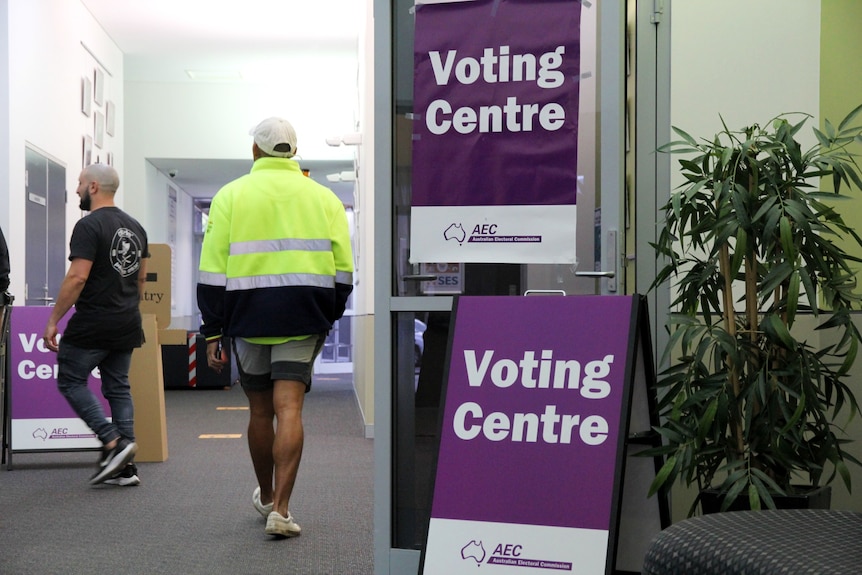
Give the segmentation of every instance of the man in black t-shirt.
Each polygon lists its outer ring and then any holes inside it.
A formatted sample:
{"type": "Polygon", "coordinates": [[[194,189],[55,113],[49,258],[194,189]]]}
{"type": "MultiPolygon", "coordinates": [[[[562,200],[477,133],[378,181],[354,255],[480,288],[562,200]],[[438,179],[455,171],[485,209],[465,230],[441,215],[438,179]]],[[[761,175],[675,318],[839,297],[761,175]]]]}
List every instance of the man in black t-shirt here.
{"type": "Polygon", "coordinates": [[[96,472],[90,480],[90,484],[138,485],[137,469],[131,461],[137,449],[134,433],[134,412],[128,376],[133,348],[140,347],[143,339],[139,295],[146,277],[146,260],[149,256],[146,232],[136,220],[115,206],[114,197],[119,185],[118,173],[110,166],[92,163],[80,173],[78,191],[81,209],[90,213],[77,222],[71,236],[69,258],[71,262],[45,330],[44,339],[48,348],[57,352],[57,386],[78,416],[96,433],[103,445],[103,451],[96,472]],[[102,380],[102,393],[110,405],[112,420],[107,419],[101,404],[88,386],[88,375],[97,366],[102,380]],[[75,311],[60,339],[57,324],[74,304],[75,311]]]}

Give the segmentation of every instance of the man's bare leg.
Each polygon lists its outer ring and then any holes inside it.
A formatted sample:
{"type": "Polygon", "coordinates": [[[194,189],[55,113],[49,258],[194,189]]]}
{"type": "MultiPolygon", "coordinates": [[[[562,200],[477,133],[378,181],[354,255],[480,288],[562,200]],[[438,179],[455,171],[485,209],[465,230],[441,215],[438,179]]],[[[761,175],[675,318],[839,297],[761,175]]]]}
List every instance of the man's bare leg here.
{"type": "Polygon", "coordinates": [[[262,504],[267,505],[273,501],[273,473],[274,467],[273,452],[275,435],[274,426],[275,411],[273,404],[274,391],[245,391],[250,407],[250,415],[248,427],[248,444],[253,466],[260,490],[260,499],[262,504]]]}
{"type": "Polygon", "coordinates": [[[274,477],[273,510],[288,518],[290,500],[294,486],[302,454],[304,439],[302,412],[306,390],[305,384],[299,381],[285,380],[276,380],[273,392],[273,404],[276,420],[275,438],[272,447],[272,457],[274,465],[274,477]]]}

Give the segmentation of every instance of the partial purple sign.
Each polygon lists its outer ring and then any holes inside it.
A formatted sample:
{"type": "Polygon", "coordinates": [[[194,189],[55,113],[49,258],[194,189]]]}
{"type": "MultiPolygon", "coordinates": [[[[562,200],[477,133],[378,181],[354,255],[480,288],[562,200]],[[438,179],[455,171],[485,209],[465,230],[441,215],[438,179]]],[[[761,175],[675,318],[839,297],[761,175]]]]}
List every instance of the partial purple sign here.
{"type": "MultiPolygon", "coordinates": [[[[12,448],[32,450],[40,449],[55,450],[68,448],[91,447],[100,445],[95,435],[77,416],[57,388],[57,355],[46,347],[42,338],[52,307],[15,307],[12,311],[8,344],[10,368],[10,417],[12,425],[12,448]]],[[[95,374],[91,373],[88,380],[89,386],[102,404],[106,414],[110,417],[110,407],[100,393],[101,381],[95,374]]],[[[75,311],[71,311],[57,324],[61,339],[68,320],[75,311]]]]}
{"type": "Polygon", "coordinates": [[[466,2],[416,5],[415,48],[413,167],[412,206],[489,206],[572,205],[576,203],[580,56],[580,0],[477,0],[466,2]]]}
{"type": "Polygon", "coordinates": [[[609,530],[614,504],[614,485],[620,459],[619,452],[625,400],[627,365],[631,356],[634,298],[622,296],[540,296],[532,297],[462,297],[458,299],[431,518],[526,525],[609,530]]]}

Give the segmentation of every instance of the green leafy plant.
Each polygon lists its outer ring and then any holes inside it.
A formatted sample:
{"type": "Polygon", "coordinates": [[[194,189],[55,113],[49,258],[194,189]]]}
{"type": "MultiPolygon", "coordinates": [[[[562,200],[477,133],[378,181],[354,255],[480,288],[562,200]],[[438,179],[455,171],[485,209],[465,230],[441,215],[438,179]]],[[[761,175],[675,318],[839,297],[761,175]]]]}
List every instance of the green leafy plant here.
{"type": "MultiPolygon", "coordinates": [[[[862,188],[858,165],[849,145],[862,142],[862,127],[852,125],[862,110],[860,105],[836,127],[826,120],[823,130],[813,129],[817,144],[804,151],[796,138],[810,116],[783,114],[763,125],[753,125],[732,132],[722,120],[723,129],[710,140],[698,140],[676,127],[674,131],[681,138],[658,149],[663,152],[687,155],[678,161],[685,180],[664,206],[659,238],[653,246],[663,263],[651,289],[670,280],[674,295],[668,329],[670,335],[658,384],[661,446],[647,454],[664,456],[664,462],[651,487],[650,494],[669,487],[677,478],[700,489],[717,488],[724,496],[722,510],[746,495],[751,508],[774,507],[773,495],[788,493],[799,479],[813,486],[830,483],[838,474],[850,489],[848,463],[861,464],[843,449],[847,441],[837,418],[842,412],[853,418],[859,406],[845,379],[857,355],[861,335],[851,320],[851,310],[859,305],[853,264],[860,262],[833,242],[836,237],[848,238],[862,247],[862,240],[832,206],[842,188],[862,188]],[[814,314],[818,329],[830,333],[829,344],[814,346],[793,334],[800,313],[814,314]],[[832,191],[820,191],[820,182],[831,182],[832,191]]],[[[695,513],[699,495],[689,513],[695,513]]]]}

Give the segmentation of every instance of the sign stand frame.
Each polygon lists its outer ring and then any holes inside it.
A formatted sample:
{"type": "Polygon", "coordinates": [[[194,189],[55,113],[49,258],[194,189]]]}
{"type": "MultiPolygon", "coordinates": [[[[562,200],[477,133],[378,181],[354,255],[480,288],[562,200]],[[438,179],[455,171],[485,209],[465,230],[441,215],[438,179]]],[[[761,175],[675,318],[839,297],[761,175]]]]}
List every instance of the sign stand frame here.
{"type": "Polygon", "coordinates": [[[0,293],[0,333],[0,464],[6,464],[8,456],[11,465],[11,451],[7,456],[7,450],[12,446],[9,440],[10,430],[9,402],[10,390],[10,369],[8,340],[10,332],[10,323],[13,307],[14,295],[0,293]]]}

